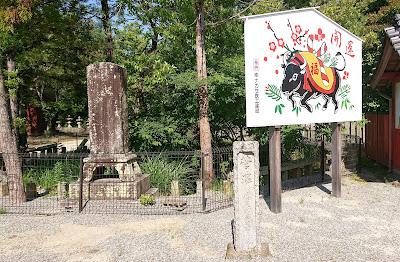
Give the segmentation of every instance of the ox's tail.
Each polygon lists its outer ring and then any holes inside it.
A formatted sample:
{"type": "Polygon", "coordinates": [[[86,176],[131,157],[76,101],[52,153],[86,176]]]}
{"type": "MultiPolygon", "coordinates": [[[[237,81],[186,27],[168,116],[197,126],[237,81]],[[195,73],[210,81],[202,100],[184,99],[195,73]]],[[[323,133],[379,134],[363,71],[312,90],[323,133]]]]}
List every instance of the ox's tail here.
{"type": "Polygon", "coordinates": [[[344,57],[339,51],[335,56],[337,63],[335,67],[338,71],[342,71],[344,70],[346,66],[346,62],[344,57]]]}

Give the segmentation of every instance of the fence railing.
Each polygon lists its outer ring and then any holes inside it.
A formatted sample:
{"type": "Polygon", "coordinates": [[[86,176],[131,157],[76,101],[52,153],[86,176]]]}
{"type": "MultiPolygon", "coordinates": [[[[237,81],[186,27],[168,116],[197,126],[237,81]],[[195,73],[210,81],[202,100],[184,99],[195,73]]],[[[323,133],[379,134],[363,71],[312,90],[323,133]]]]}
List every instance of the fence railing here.
{"type": "MultiPolygon", "coordinates": [[[[197,151],[163,152],[137,152],[133,165],[135,172],[140,168],[142,175],[134,174],[128,174],[120,164],[112,161],[102,163],[93,170],[90,180],[84,177],[85,159],[89,154],[65,154],[55,153],[37,154],[27,153],[14,156],[0,155],[0,182],[1,186],[0,197],[0,208],[8,213],[49,214],[55,214],[69,212],[96,213],[166,214],[175,214],[213,211],[232,205],[233,193],[233,186],[230,178],[233,166],[231,148],[214,149],[213,159],[214,171],[213,183],[206,186],[202,179],[202,164],[203,155],[197,151]],[[11,195],[17,185],[14,178],[22,174],[12,174],[5,172],[5,163],[7,157],[9,161],[18,161],[22,169],[24,189],[27,201],[16,204],[11,195]]],[[[121,156],[117,154],[115,159],[121,156]]]]}
{"type": "MultiPolygon", "coordinates": [[[[108,161],[104,161],[93,169],[88,177],[84,170],[86,160],[89,154],[85,153],[48,153],[43,154],[27,153],[15,155],[0,155],[0,211],[10,213],[35,214],[84,213],[159,214],[183,214],[199,212],[209,212],[231,206],[233,198],[233,158],[232,147],[213,149],[213,179],[211,184],[206,185],[203,179],[202,168],[204,156],[198,151],[158,152],[137,152],[133,165],[135,172],[140,168],[140,175],[127,173],[121,165],[115,161],[120,155],[110,155],[108,161]],[[15,178],[22,175],[23,179],[23,189],[26,195],[26,201],[19,202],[12,198],[18,196],[15,192],[18,185],[15,178]],[[4,161],[13,161],[21,167],[21,173],[13,174],[5,171],[4,161]]],[[[298,188],[306,185],[323,181],[325,175],[326,167],[329,162],[329,145],[325,141],[313,142],[308,141],[320,149],[317,155],[293,161],[282,163],[282,189],[298,188]]],[[[260,180],[261,192],[267,196],[269,183],[268,168],[268,152],[267,147],[260,147],[260,180]]],[[[360,160],[361,144],[352,144],[345,145],[343,155],[346,168],[360,167],[360,160]]]]}

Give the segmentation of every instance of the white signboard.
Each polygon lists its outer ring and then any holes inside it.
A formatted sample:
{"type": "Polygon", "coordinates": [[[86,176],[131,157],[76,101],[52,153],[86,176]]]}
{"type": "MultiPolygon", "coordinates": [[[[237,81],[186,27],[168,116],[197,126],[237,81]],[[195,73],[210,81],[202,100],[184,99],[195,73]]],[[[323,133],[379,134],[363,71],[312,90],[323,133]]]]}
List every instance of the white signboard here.
{"type": "Polygon", "coordinates": [[[357,37],[322,14],[314,8],[307,8],[298,10],[245,17],[245,42],[246,104],[247,126],[252,127],[271,126],[295,124],[357,121],[362,119],[362,40],[357,37]]]}

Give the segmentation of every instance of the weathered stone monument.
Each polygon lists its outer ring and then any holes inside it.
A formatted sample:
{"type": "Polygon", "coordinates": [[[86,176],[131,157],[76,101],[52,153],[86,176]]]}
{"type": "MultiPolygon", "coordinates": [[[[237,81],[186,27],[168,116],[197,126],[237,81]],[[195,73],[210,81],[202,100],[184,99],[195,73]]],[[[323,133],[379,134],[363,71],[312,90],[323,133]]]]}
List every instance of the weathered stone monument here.
{"type": "Polygon", "coordinates": [[[233,243],[228,244],[226,258],[230,259],[235,258],[242,258],[246,259],[250,257],[260,256],[263,257],[269,256],[269,249],[267,244],[260,244],[257,240],[257,223],[258,213],[259,185],[259,145],[257,141],[235,141],[233,145],[234,177],[234,204],[233,243]]]}
{"type": "MultiPolygon", "coordinates": [[[[136,155],[129,151],[128,111],[127,104],[127,74],[126,69],[113,63],[105,62],[89,65],[87,68],[87,84],[89,116],[90,152],[89,157],[84,159],[83,174],[83,199],[136,199],[148,191],[150,186],[149,175],[142,174],[139,166],[136,161],[136,155]],[[112,176],[112,178],[100,174],[102,169],[107,168],[118,171],[118,177],[112,176]]],[[[71,188],[71,198],[76,198],[79,194],[79,183],[73,183],[71,188]]]]}

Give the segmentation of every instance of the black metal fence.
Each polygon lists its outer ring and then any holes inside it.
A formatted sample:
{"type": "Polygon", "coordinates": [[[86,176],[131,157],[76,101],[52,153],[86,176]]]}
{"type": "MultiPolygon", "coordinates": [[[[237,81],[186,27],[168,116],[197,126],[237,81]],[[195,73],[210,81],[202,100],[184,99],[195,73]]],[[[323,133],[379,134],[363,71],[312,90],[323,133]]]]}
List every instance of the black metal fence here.
{"type": "Polygon", "coordinates": [[[88,154],[63,154],[51,153],[38,155],[34,153],[11,156],[2,155],[0,161],[0,182],[1,186],[0,197],[0,213],[42,214],[56,214],[70,212],[92,213],[151,214],[177,214],[214,211],[232,205],[233,193],[232,172],[233,166],[232,147],[213,150],[214,178],[212,184],[206,185],[202,176],[202,168],[204,156],[199,151],[161,152],[136,152],[136,157],[117,154],[97,158],[93,161],[88,154]],[[17,174],[9,174],[5,169],[5,161],[18,162],[22,170],[17,174]],[[18,201],[18,184],[15,179],[21,176],[21,172],[23,176],[23,190],[26,196],[26,201],[18,201]]]}

